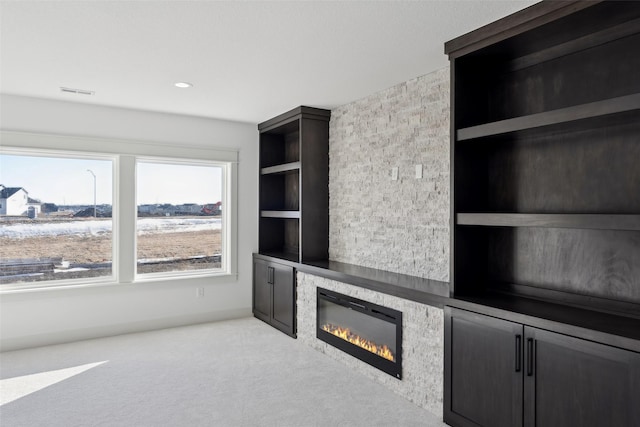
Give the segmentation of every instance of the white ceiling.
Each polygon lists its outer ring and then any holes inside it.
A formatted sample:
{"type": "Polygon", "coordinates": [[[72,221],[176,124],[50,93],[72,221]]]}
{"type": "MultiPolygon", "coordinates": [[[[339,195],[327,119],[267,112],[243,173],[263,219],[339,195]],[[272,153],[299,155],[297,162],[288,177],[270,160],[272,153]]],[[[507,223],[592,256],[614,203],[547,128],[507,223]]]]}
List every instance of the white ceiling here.
{"type": "Polygon", "coordinates": [[[154,1],[58,1],[2,0],[0,4],[0,92],[11,94],[259,123],[301,104],[331,109],[446,66],[449,61],[442,51],[444,42],[535,3],[530,1],[154,1]],[[93,96],[61,93],[60,86],[95,91],[93,96]],[[188,89],[174,88],[173,82],[189,81],[195,85],[188,89]]]}

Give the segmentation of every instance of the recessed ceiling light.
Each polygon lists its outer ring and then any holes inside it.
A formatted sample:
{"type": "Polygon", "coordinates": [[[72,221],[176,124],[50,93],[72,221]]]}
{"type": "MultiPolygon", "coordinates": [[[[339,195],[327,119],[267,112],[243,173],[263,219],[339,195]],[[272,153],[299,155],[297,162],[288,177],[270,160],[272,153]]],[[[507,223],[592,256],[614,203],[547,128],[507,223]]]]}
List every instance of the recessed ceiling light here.
{"type": "Polygon", "coordinates": [[[173,85],[179,88],[189,88],[193,86],[193,84],[186,82],[177,82],[173,85]]]}

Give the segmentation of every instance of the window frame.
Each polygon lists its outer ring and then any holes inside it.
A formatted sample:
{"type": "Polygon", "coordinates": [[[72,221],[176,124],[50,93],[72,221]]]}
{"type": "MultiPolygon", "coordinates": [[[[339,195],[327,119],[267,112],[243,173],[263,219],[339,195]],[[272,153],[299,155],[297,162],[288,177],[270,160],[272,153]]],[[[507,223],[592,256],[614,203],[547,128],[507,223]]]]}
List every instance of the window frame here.
{"type": "Polygon", "coordinates": [[[0,154],[17,156],[57,158],[64,159],[80,159],[110,161],[111,165],[112,216],[111,257],[112,266],[111,269],[111,274],[107,275],[94,277],[27,282],[21,282],[9,283],[0,285],[0,292],[25,289],[35,289],[46,288],[54,286],[75,286],[82,285],[88,280],[96,284],[106,284],[113,283],[117,280],[118,274],[117,270],[118,264],[116,260],[119,235],[116,233],[118,218],[112,213],[117,211],[118,207],[117,186],[116,188],[115,178],[117,171],[117,156],[112,154],[98,153],[86,153],[64,150],[38,149],[0,146],[0,154]]]}
{"type": "Polygon", "coordinates": [[[228,273],[230,266],[230,258],[226,253],[230,245],[229,232],[226,226],[227,222],[227,215],[224,207],[231,203],[230,197],[231,189],[229,185],[232,180],[228,178],[229,170],[229,163],[209,160],[169,159],[160,157],[136,156],[135,161],[135,169],[136,181],[138,177],[138,163],[145,163],[188,166],[203,166],[218,167],[222,169],[222,180],[221,184],[222,190],[221,200],[223,208],[221,218],[222,223],[221,232],[222,256],[221,265],[221,269],[207,269],[150,273],[138,273],[137,268],[138,255],[137,250],[137,210],[138,206],[137,199],[137,184],[136,187],[136,242],[135,246],[136,262],[136,270],[134,276],[134,281],[138,282],[163,279],[169,279],[177,277],[189,277],[212,276],[228,273]]]}
{"type": "Polygon", "coordinates": [[[0,286],[0,294],[77,287],[109,286],[172,280],[180,282],[195,278],[207,277],[210,282],[228,282],[229,278],[237,278],[238,253],[237,200],[237,177],[238,150],[231,148],[214,148],[185,144],[175,144],[35,133],[0,130],[0,152],[4,154],[20,154],[59,157],[99,158],[112,159],[113,174],[112,179],[112,251],[112,275],[94,278],[67,279],[38,282],[4,284],[0,286]],[[223,223],[222,227],[223,263],[221,270],[215,269],[137,274],[137,251],[136,242],[137,232],[136,167],[137,161],[144,161],[149,159],[165,163],[200,164],[223,166],[223,223]]]}

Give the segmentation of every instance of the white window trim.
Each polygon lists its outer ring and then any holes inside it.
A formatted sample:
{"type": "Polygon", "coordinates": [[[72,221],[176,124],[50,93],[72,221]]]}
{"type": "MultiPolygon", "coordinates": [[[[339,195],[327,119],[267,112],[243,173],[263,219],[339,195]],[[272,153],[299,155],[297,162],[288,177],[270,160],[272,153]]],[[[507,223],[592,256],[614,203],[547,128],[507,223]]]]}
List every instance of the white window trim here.
{"type": "MultiPolygon", "coordinates": [[[[231,257],[226,254],[227,249],[231,243],[229,237],[229,229],[226,227],[228,214],[223,207],[222,216],[222,245],[223,251],[222,264],[220,269],[208,269],[185,271],[174,271],[154,273],[137,274],[137,265],[133,280],[137,282],[159,280],[166,280],[173,279],[177,277],[199,277],[226,274],[231,270],[231,257]]],[[[222,207],[231,206],[231,192],[230,184],[234,179],[227,179],[232,163],[209,160],[202,160],[170,159],[158,157],[135,156],[136,170],[135,175],[137,179],[137,163],[149,163],[175,165],[185,165],[219,167],[222,169],[222,207]]],[[[137,262],[137,229],[136,232],[136,242],[134,247],[136,248],[136,264],[137,262]]],[[[136,195],[136,208],[137,206],[137,193],[136,195]]]]}
{"type": "Polygon", "coordinates": [[[170,280],[178,281],[207,276],[212,282],[228,282],[230,277],[237,278],[237,230],[237,173],[238,153],[237,149],[211,148],[182,144],[153,143],[137,141],[70,136],[8,131],[2,130],[0,134],[0,152],[8,154],[46,155],[113,159],[113,265],[112,276],[67,280],[2,285],[0,293],[28,292],[61,288],[114,285],[170,280]],[[170,163],[183,162],[189,164],[201,163],[222,165],[226,168],[225,201],[224,219],[226,223],[223,227],[224,268],[220,270],[208,270],[136,275],[137,252],[135,248],[137,212],[135,188],[135,161],[146,159],[170,163]],[[124,186],[124,182],[134,183],[124,186]]]}

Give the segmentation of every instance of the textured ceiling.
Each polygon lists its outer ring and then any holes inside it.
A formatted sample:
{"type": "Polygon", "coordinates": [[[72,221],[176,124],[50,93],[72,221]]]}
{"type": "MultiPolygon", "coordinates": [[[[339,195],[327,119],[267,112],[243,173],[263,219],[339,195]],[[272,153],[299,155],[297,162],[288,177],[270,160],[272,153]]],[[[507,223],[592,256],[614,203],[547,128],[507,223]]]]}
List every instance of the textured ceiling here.
{"type": "Polygon", "coordinates": [[[2,93],[192,115],[257,123],[300,105],[333,108],[446,66],[448,61],[443,52],[444,42],[535,3],[531,1],[120,1],[2,1],[0,5],[0,89],[2,93]],[[94,96],[61,93],[60,86],[96,91],[94,96]],[[172,85],[176,80],[194,83],[191,89],[178,89],[172,85]]]}

